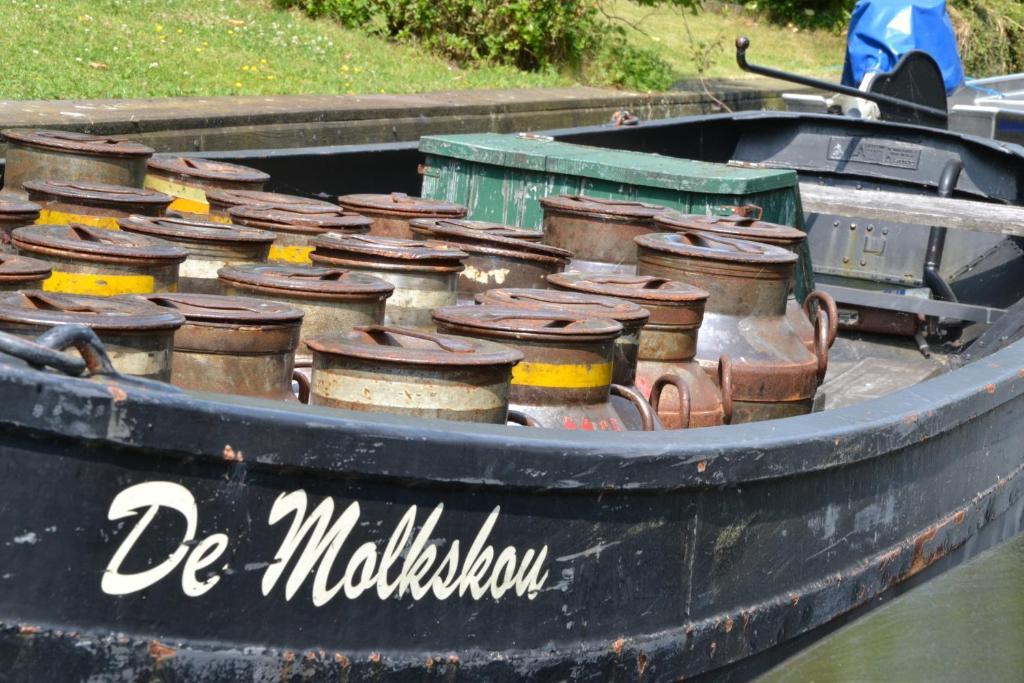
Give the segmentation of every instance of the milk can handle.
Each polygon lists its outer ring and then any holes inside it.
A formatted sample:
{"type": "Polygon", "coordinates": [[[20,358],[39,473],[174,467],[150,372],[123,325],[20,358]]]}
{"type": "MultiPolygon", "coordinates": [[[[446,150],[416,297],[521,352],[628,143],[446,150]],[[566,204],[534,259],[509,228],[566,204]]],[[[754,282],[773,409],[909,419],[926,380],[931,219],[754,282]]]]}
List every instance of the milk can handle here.
{"type": "Polygon", "coordinates": [[[507,416],[507,422],[524,426],[537,428],[541,427],[541,424],[533,418],[522,411],[514,410],[509,410],[507,416]]]}
{"type": "Polygon", "coordinates": [[[650,396],[650,405],[656,414],[660,414],[660,400],[665,388],[669,385],[675,386],[679,396],[681,425],[680,430],[689,428],[691,409],[692,405],[689,389],[685,382],[677,374],[664,374],[653,383],[650,396]]]}
{"type": "Polygon", "coordinates": [[[815,319],[815,353],[817,360],[817,380],[819,385],[822,383],[827,372],[829,347],[828,344],[828,328],[820,315],[815,319]]]}
{"type": "Polygon", "coordinates": [[[642,431],[656,431],[661,429],[655,413],[651,405],[643,395],[635,389],[617,384],[611,384],[610,388],[611,394],[619,396],[628,400],[637,408],[641,418],[642,431]]]}
{"type": "Polygon", "coordinates": [[[838,313],[837,306],[832,296],[826,292],[819,290],[814,290],[807,295],[803,304],[803,309],[809,320],[814,323],[821,314],[822,307],[824,307],[828,322],[827,348],[831,348],[837,336],[838,328],[838,313]],[[812,315],[812,302],[816,302],[819,304],[815,315],[812,315]]]}
{"type": "Polygon", "coordinates": [[[723,411],[723,420],[724,424],[730,424],[733,416],[733,402],[732,369],[731,358],[725,353],[720,356],[718,367],[719,385],[721,394],[723,411]]]}
{"type": "Polygon", "coordinates": [[[445,351],[453,353],[470,353],[474,351],[474,347],[470,344],[457,339],[452,339],[433,333],[406,328],[383,325],[370,325],[366,326],[355,326],[354,330],[364,332],[380,341],[380,335],[386,334],[394,336],[402,336],[421,339],[432,342],[445,351]]]}
{"type": "Polygon", "coordinates": [[[295,368],[293,371],[292,378],[298,385],[299,390],[297,397],[299,401],[304,404],[308,404],[309,402],[311,388],[310,379],[300,368],[295,368]]]}

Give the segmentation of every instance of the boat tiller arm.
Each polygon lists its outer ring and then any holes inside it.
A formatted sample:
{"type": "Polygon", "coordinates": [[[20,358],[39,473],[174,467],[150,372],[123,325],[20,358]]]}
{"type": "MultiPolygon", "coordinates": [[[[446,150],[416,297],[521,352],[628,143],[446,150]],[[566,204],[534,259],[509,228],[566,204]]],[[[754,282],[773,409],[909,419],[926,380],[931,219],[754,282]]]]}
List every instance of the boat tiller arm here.
{"type": "Polygon", "coordinates": [[[735,42],[737,63],[740,68],[747,72],[794,83],[817,89],[848,95],[852,97],[889,105],[893,107],[937,118],[945,121],[948,116],[948,112],[932,107],[880,93],[859,90],[853,87],[791,73],[760,65],[750,64],[746,58],[746,52],[750,45],[750,40],[746,37],[738,37],[735,42]]]}

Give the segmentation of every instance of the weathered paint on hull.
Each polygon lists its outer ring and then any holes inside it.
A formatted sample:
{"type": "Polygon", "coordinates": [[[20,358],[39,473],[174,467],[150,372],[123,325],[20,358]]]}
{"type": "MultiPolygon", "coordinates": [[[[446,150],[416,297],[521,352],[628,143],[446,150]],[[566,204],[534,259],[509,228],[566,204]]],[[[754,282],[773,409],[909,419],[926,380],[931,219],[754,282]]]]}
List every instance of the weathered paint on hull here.
{"type": "Polygon", "coordinates": [[[662,680],[708,672],[774,647],[831,620],[910,578],[996,524],[1008,536],[1021,528],[1024,455],[1024,342],[913,389],[850,408],[766,423],[694,430],[678,441],[663,434],[592,435],[382,418],[248,401],[103,385],[0,364],[2,495],[0,574],[0,667],[17,680],[138,674],[192,680],[339,678],[387,674],[406,680],[437,676],[478,679],[547,678],[662,680]],[[329,544],[320,547],[328,561],[294,572],[300,549],[289,559],[281,548],[293,516],[286,507],[305,499],[307,515],[330,498],[329,522],[346,531],[332,563],[329,544]],[[415,599],[415,565],[443,578],[415,599]],[[164,499],[187,513],[164,506],[133,541],[148,507],[164,499]],[[185,529],[189,498],[195,499],[195,529],[185,529]],[[402,539],[414,545],[421,532],[423,545],[398,554],[402,539]],[[384,581],[373,573],[391,557],[384,581]],[[167,567],[162,578],[141,573],[167,567]]]}

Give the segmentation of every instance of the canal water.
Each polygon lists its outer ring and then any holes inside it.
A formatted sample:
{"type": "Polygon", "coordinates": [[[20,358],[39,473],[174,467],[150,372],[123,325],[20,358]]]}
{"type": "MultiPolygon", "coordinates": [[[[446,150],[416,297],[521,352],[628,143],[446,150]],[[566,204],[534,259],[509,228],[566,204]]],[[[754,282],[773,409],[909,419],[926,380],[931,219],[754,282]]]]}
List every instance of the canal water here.
{"type": "Polygon", "coordinates": [[[935,578],[855,620],[757,679],[759,683],[840,683],[868,681],[985,683],[991,681],[1024,682],[1024,533],[935,578]]]}

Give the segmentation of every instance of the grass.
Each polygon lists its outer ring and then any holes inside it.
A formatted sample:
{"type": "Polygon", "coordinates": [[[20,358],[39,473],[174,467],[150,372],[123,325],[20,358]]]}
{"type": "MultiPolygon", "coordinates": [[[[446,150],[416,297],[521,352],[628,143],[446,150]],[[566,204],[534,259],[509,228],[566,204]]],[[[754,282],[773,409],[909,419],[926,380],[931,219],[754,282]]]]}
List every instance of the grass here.
{"type": "MultiPolygon", "coordinates": [[[[0,99],[137,98],[141,97],[334,93],[398,93],[481,88],[564,86],[575,83],[571,76],[555,73],[525,73],[509,67],[487,65],[476,68],[460,68],[413,46],[397,45],[342,28],[328,20],[311,20],[295,12],[274,9],[268,0],[5,0],[4,5],[4,63],[0,75],[0,99]]],[[[733,60],[732,39],[736,33],[747,33],[753,41],[752,59],[782,68],[823,75],[837,75],[843,52],[843,39],[823,34],[809,34],[755,23],[741,10],[713,10],[685,18],[696,41],[709,45],[710,77],[740,76],[733,60]]],[[[633,24],[643,23],[644,33],[630,28],[631,38],[646,45],[658,45],[680,79],[694,76],[697,71],[682,15],[676,11],[644,9],[616,0],[610,13],[633,24]]]]}
{"type": "Polygon", "coordinates": [[[747,57],[750,61],[784,70],[838,80],[841,74],[845,51],[845,37],[822,31],[809,31],[777,26],[761,21],[740,6],[707,2],[705,11],[695,15],[667,7],[651,8],[639,6],[623,0],[617,0],[608,13],[626,25],[631,40],[650,46],[656,46],[679,78],[692,78],[700,72],[698,62],[704,62],[706,78],[751,77],[739,69],[735,60],[734,39],[743,34],[751,39],[751,47],[747,57]],[[695,57],[694,45],[701,46],[697,51],[705,56],[695,57]]]}

